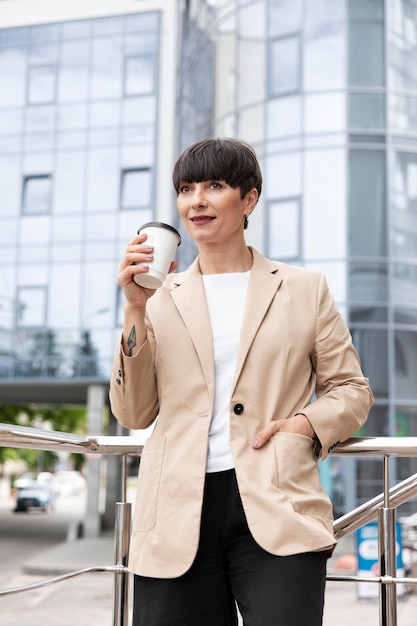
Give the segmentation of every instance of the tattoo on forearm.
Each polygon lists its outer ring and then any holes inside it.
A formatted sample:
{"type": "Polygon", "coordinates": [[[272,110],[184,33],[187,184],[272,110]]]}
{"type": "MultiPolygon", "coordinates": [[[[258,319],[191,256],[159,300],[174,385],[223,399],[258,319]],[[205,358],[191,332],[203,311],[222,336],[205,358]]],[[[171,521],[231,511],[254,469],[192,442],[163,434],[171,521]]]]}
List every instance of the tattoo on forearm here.
{"type": "Polygon", "coordinates": [[[130,332],[127,340],[127,344],[129,348],[129,356],[131,356],[133,351],[133,349],[136,345],[136,330],[134,324],[130,332]]]}

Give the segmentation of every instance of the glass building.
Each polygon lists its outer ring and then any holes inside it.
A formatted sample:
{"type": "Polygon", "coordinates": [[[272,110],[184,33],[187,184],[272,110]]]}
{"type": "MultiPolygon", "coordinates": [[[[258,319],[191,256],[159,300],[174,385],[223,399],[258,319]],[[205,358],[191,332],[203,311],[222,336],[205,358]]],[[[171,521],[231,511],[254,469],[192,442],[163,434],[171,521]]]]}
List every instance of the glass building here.
{"type": "MultiPolygon", "coordinates": [[[[417,436],[417,3],[413,0],[226,0],[220,3],[217,49],[221,59],[217,67],[216,133],[243,136],[256,147],[266,176],[262,210],[254,213],[250,228],[254,243],[270,257],[325,271],[336,300],[349,325],[376,400],[362,434],[366,436],[417,436]]],[[[330,488],[336,506],[343,510],[382,491],[382,462],[373,460],[350,461],[333,457],[325,468],[332,483],[330,488]]],[[[417,459],[397,459],[395,480],[417,471],[417,459]]]]}
{"type": "MultiPolygon", "coordinates": [[[[2,0],[0,7],[0,85],[8,85],[0,93],[0,402],[16,397],[84,400],[89,384],[107,385],[113,353],[119,337],[122,304],[115,277],[125,246],[140,224],[155,218],[178,225],[169,175],[176,156],[186,145],[207,135],[239,136],[255,146],[265,176],[264,190],[247,232],[248,242],[270,257],[324,271],[338,305],[348,323],[377,400],[361,435],[370,436],[417,435],[417,0],[125,0],[57,3],[2,0]]],[[[382,462],[331,457],[323,466],[323,478],[338,510],[344,511],[382,490],[382,462]]],[[[417,459],[396,459],[393,481],[417,471],[417,459]]],[[[177,257],[184,268],[196,252],[185,236],[177,257]]]]}

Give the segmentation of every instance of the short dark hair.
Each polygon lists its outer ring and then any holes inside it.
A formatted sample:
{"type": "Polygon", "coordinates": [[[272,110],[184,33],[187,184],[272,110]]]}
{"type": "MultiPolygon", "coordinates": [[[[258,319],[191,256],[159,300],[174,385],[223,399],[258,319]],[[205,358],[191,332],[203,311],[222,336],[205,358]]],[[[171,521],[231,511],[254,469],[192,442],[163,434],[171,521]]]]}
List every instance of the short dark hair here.
{"type": "Polygon", "coordinates": [[[251,146],[240,139],[228,138],[206,138],[188,147],[180,156],[175,163],[172,176],[173,184],[178,195],[181,183],[200,182],[210,180],[223,180],[234,189],[239,188],[242,200],[252,188],[256,188],[260,197],[262,185],[262,173],[255,152],[251,146]]]}

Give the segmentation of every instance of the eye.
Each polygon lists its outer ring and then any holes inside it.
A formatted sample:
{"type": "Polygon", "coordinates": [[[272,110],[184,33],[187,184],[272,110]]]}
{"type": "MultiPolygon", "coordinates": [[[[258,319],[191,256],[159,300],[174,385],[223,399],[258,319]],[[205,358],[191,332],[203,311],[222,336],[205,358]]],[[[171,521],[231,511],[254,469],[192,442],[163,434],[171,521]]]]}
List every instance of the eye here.
{"type": "Polygon", "coordinates": [[[212,181],[210,186],[215,189],[219,189],[222,188],[222,184],[220,182],[216,181],[212,181]]]}
{"type": "Polygon", "coordinates": [[[181,184],[179,187],[179,193],[186,193],[190,191],[190,186],[186,184],[181,184]]]}

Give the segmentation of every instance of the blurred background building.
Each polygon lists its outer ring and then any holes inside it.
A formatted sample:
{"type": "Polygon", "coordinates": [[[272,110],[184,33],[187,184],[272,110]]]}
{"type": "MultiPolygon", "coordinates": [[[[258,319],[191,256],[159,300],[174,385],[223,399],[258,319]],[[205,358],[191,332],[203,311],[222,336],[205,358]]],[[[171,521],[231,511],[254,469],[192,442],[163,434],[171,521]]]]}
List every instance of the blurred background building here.
{"type": "MultiPolygon", "coordinates": [[[[262,198],[250,221],[247,240],[267,256],[325,272],[338,305],[348,323],[377,400],[361,434],[368,436],[417,436],[417,0],[61,0],[1,0],[0,5],[0,402],[67,402],[106,406],[112,356],[119,339],[123,303],[117,284],[117,270],[126,244],[142,223],[156,219],[178,224],[170,175],[175,158],[186,145],[205,136],[238,136],[250,142],[258,153],[265,179],[262,198]]],[[[382,484],[381,461],[333,458],[322,464],[322,477],[339,513],[380,492],[382,484]]],[[[417,471],[417,459],[398,459],[394,465],[393,482],[417,471]]],[[[196,254],[192,243],[184,236],[178,259],[184,268],[196,254]]]]}

